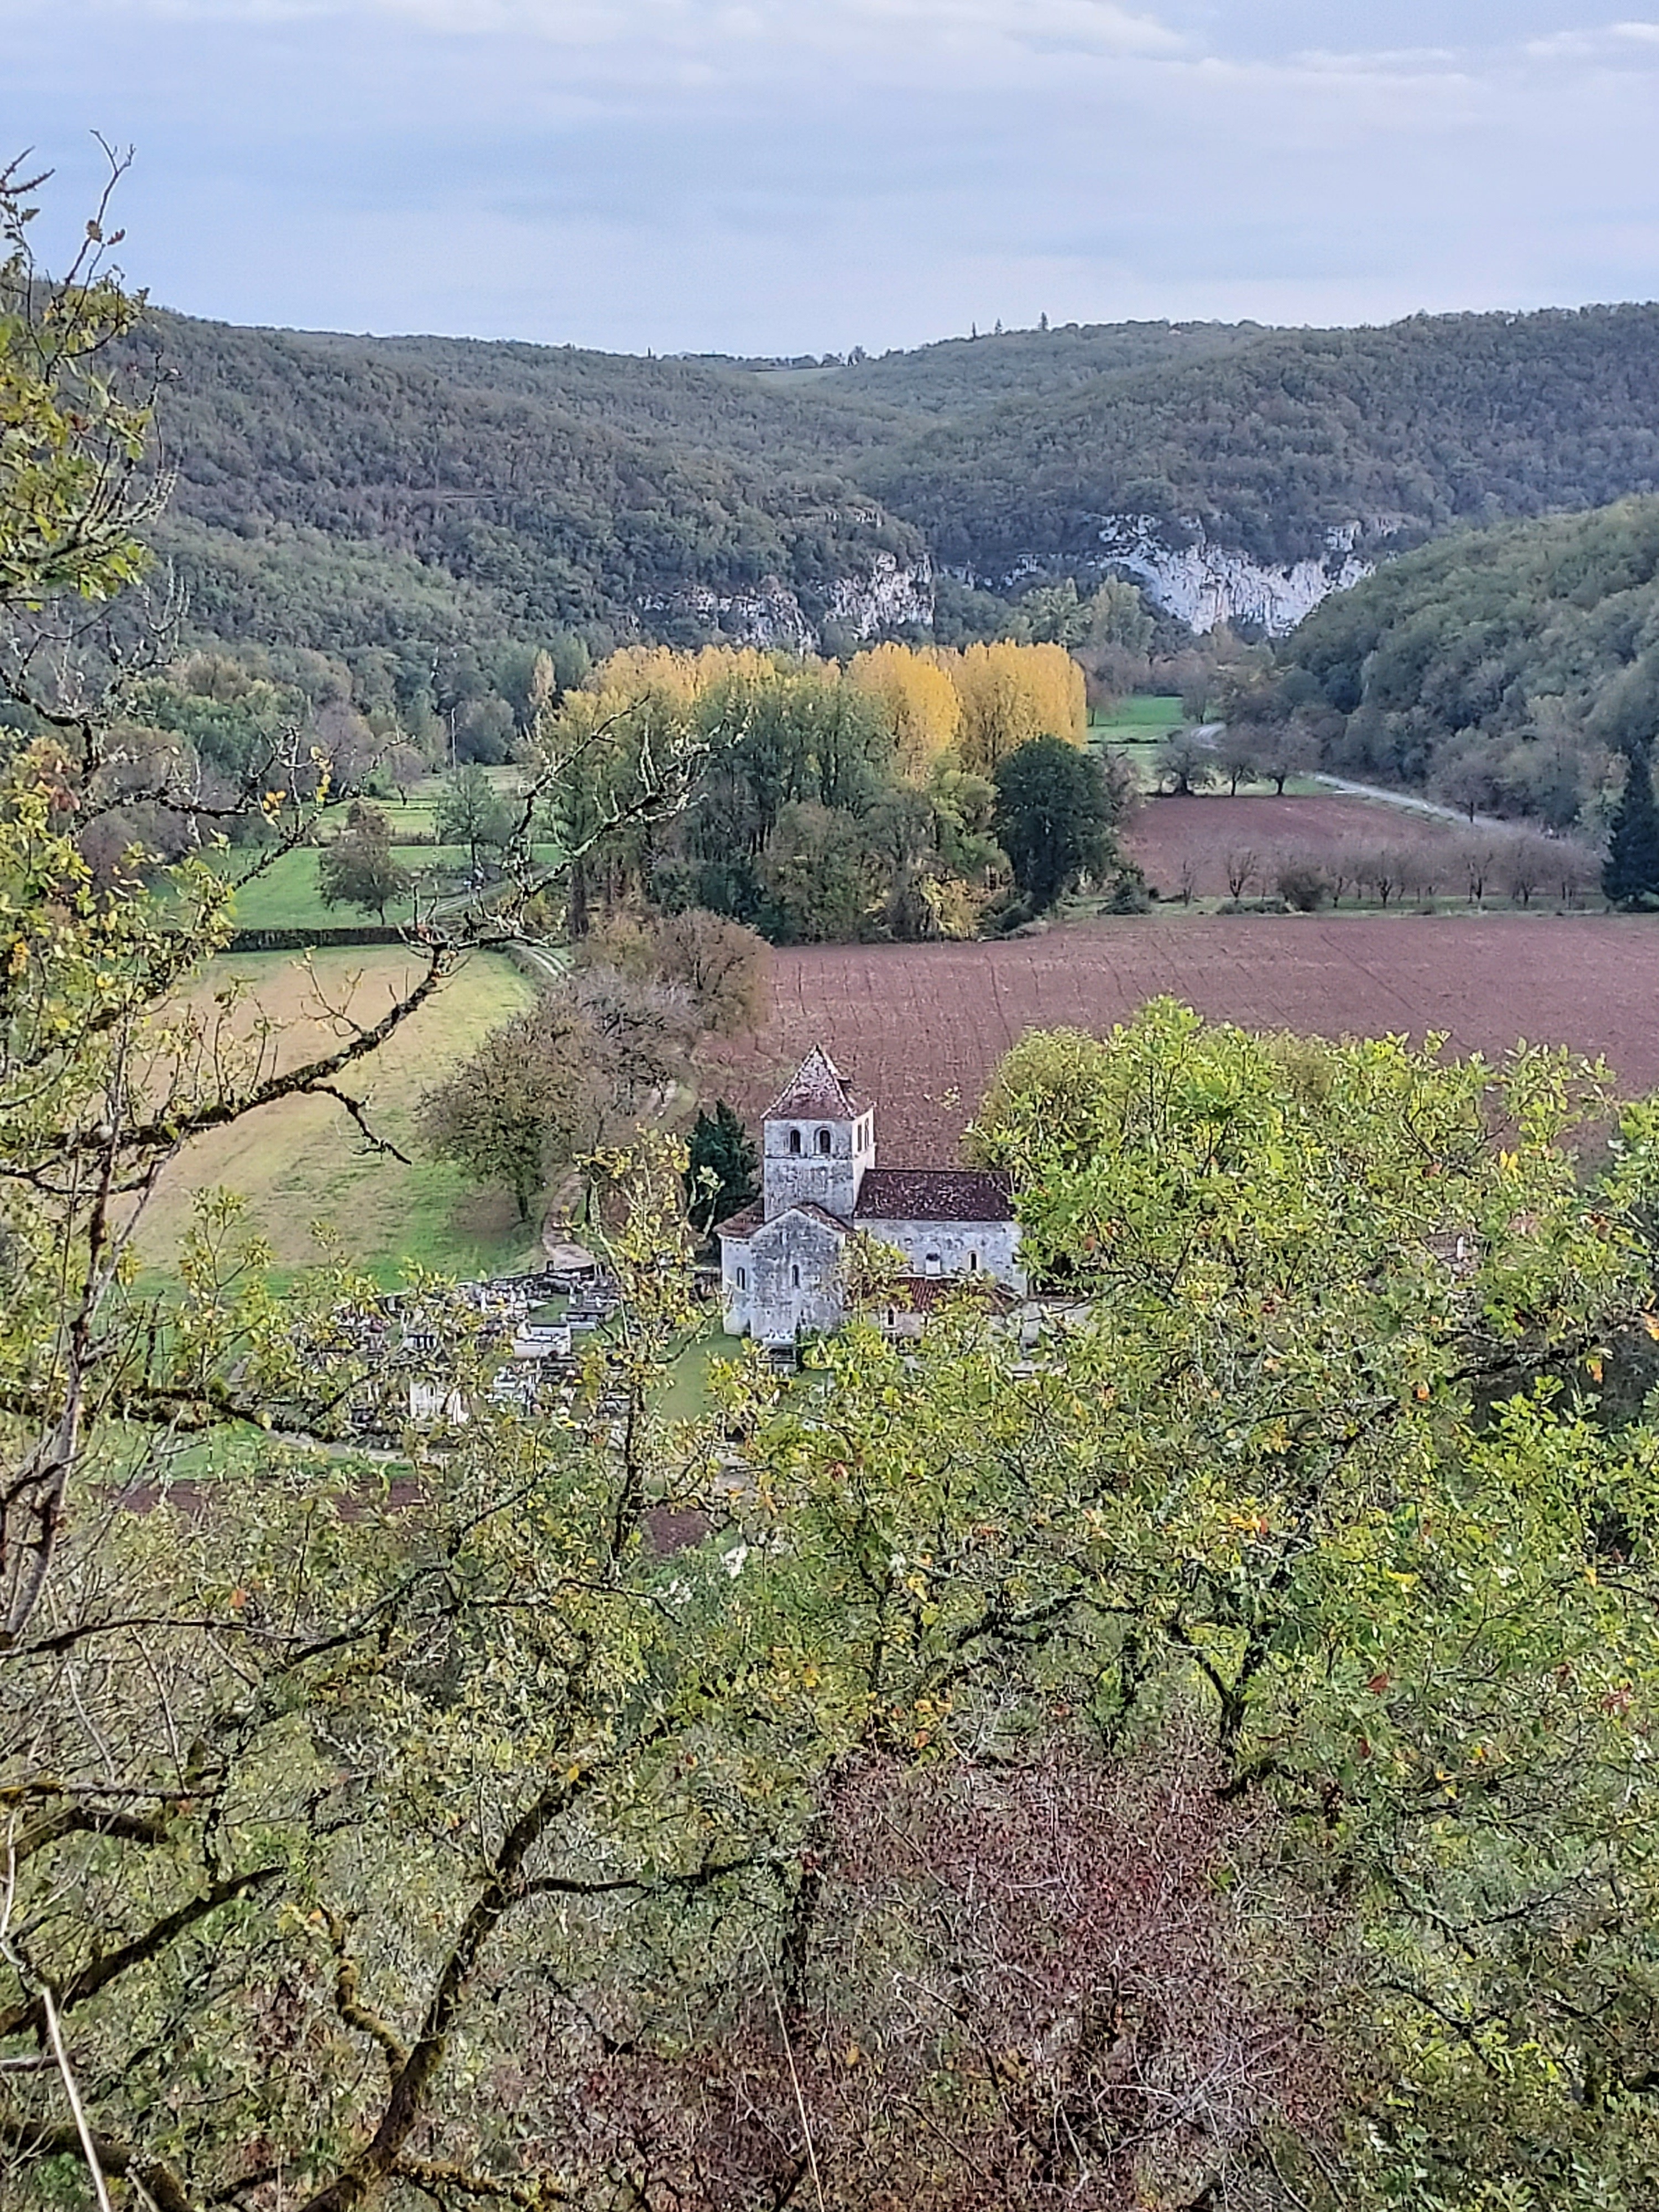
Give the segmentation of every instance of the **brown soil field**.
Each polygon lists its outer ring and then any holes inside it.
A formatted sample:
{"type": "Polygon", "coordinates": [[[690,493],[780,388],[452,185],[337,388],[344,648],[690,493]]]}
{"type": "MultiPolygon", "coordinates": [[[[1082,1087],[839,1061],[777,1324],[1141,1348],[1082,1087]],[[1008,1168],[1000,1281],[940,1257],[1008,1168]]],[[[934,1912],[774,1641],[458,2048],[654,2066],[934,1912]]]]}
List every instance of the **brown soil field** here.
{"type": "Polygon", "coordinates": [[[1453,1050],[1498,1056],[1521,1038],[1606,1056],[1626,1091],[1659,1088],[1659,920],[1498,915],[1131,919],[1080,924],[1021,940],[917,946],[796,948],[772,955],[773,1014],[753,1061],[720,1086],[752,1121],[811,1043],[821,1041],[844,1073],[878,1109],[881,1156],[890,1164],[948,1163],[1000,1056],[1030,1028],[1069,1025],[1102,1033],[1154,995],[1174,995],[1210,1018],[1258,1030],[1290,1029],[1331,1036],[1448,1031],[1453,1050]]]}
{"type": "MultiPolygon", "coordinates": [[[[1235,850],[1253,850],[1275,874],[1279,855],[1322,854],[1342,846],[1411,848],[1455,842],[1461,825],[1370,800],[1342,796],[1192,795],[1150,799],[1135,811],[1123,836],[1123,847],[1165,900],[1179,896],[1183,860],[1195,863],[1194,895],[1200,897],[1226,896],[1225,860],[1235,850]]],[[[1260,896],[1271,882],[1249,894],[1260,896]]]]}

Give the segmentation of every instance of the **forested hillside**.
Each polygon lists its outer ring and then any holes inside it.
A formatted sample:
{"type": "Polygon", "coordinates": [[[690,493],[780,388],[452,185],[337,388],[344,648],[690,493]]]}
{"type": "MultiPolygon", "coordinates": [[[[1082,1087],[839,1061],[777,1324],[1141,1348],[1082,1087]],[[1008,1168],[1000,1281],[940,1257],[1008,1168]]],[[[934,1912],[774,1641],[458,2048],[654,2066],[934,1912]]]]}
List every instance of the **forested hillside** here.
{"type": "Polygon", "coordinates": [[[1251,346],[1270,333],[1256,324],[1146,322],[994,332],[976,338],[955,338],[846,365],[817,387],[821,393],[947,419],[1010,400],[1052,398],[1084,390],[1104,376],[1119,377],[1151,368],[1169,372],[1251,346]]]}
{"type": "Polygon", "coordinates": [[[1140,513],[1169,523],[1192,517],[1212,539],[1268,562],[1319,557],[1328,531],[1358,523],[1371,539],[1609,501],[1630,492],[1659,489],[1659,307],[1632,307],[1535,314],[1419,318],[1382,330],[1266,332],[1212,359],[1097,378],[1070,397],[1019,398],[971,422],[944,424],[870,465],[866,478],[895,510],[923,528],[938,558],[997,579],[1030,556],[1065,564],[1098,551],[1098,524],[1107,515],[1140,513]]]}
{"type": "Polygon", "coordinates": [[[1659,498],[1629,499],[1599,511],[1457,534],[1404,556],[1352,591],[1326,600],[1284,647],[1288,692],[1340,718],[1326,733],[1327,758],[1351,772],[1430,785],[1455,804],[1537,812],[1563,826],[1579,816],[1596,824],[1622,750],[1648,747],[1659,726],[1659,498]]]}
{"type": "MultiPolygon", "coordinates": [[[[1459,524],[1588,507],[1659,487],[1659,307],[1414,319],[1382,331],[1272,331],[1249,325],[1121,325],[1000,334],[803,372],[714,361],[660,361],[526,345],[270,332],[154,317],[149,337],[165,368],[161,428],[179,481],[160,538],[189,584],[196,637],[312,647],[348,659],[389,651],[410,672],[463,641],[489,649],[576,630],[596,653],[639,636],[842,648],[929,624],[935,575],[950,570],[998,586],[1101,568],[1108,517],[1147,516],[1173,561],[1196,533],[1245,567],[1324,558],[1334,531],[1374,556],[1459,524]]],[[[998,607],[964,603],[948,583],[951,620],[994,633],[998,607]]],[[[1324,586],[1316,575],[1285,623],[1324,586]]]]}
{"type": "MultiPolygon", "coordinates": [[[[235,329],[163,318],[154,330],[166,373],[161,420],[177,484],[158,540],[184,572],[198,630],[218,637],[306,646],[348,657],[362,647],[443,647],[459,628],[477,643],[574,628],[701,641],[729,622],[744,634],[794,647],[839,611],[862,619],[848,599],[878,573],[917,574],[922,541],[818,465],[786,400],[768,398],[751,380],[692,367],[520,348],[366,342],[235,329]]],[[[908,604],[902,586],[889,611],[902,620],[908,604]]]]}

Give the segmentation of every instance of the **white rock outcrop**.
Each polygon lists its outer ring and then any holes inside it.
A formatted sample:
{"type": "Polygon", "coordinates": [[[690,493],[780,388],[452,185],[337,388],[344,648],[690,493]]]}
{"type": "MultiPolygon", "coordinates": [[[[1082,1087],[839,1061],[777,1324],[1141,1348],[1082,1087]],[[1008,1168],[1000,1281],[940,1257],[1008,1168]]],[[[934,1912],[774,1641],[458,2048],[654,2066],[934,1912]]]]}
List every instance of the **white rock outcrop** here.
{"type": "Polygon", "coordinates": [[[829,617],[861,640],[911,625],[931,628],[936,610],[932,566],[925,560],[915,564],[902,562],[893,553],[878,552],[873,556],[868,571],[864,575],[848,575],[837,580],[830,594],[829,617]]]}
{"type": "MultiPolygon", "coordinates": [[[[807,616],[796,592],[777,578],[769,577],[750,590],[722,593],[708,586],[690,586],[676,593],[641,594],[635,603],[647,628],[664,617],[687,619],[735,644],[802,655],[821,650],[821,629],[807,616]]],[[[928,562],[904,563],[889,552],[872,555],[866,568],[836,578],[828,590],[825,617],[861,641],[911,625],[931,627],[934,611],[933,577],[928,562]]]]}
{"type": "Polygon", "coordinates": [[[1158,518],[1144,515],[1113,515],[1098,519],[1098,539],[1103,558],[1139,580],[1157,605],[1197,633],[1207,633],[1224,622],[1256,626],[1272,636],[1284,636],[1326,598],[1371,575],[1375,564],[1356,553],[1363,527],[1358,521],[1327,531],[1325,556],[1282,566],[1261,563],[1243,551],[1214,543],[1195,521],[1182,520],[1188,542],[1173,545],[1158,518]]]}

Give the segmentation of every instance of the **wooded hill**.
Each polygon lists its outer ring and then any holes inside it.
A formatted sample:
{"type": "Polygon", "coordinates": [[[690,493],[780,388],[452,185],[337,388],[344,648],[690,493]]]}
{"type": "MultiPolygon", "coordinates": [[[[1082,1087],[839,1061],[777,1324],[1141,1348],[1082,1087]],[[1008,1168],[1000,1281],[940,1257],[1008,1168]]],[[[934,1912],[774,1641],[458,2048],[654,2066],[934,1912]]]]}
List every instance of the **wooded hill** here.
{"type": "Polygon", "coordinates": [[[355,647],[537,635],[579,624],[698,640],[716,626],[716,612],[687,599],[698,586],[721,596],[778,579],[815,619],[838,580],[866,570],[878,552],[915,562],[921,540],[815,465],[811,438],[793,434],[793,403],[746,380],[690,366],[510,346],[371,342],[229,328],[164,317],[151,330],[167,373],[160,420],[177,488],[157,540],[184,570],[198,629],[217,637],[299,644],[349,655],[355,647]]]}
{"type": "Polygon", "coordinates": [[[1177,538],[1190,518],[1220,544],[1275,562],[1321,552],[1328,528],[1359,522],[1376,544],[1396,548],[1458,523],[1589,506],[1659,487],[1659,307],[1413,319],[1386,329],[1327,332],[1214,325],[1124,325],[999,334],[842,366],[784,371],[719,361],[661,361],[530,345],[271,332],[155,316],[148,340],[166,368],[161,422],[178,486],[158,541],[180,564],[200,636],[308,646],[349,657],[378,647],[418,658],[447,647],[583,629],[599,647],[641,633],[684,643],[795,620],[766,587],[774,578],[827,644],[903,615],[856,595],[884,556],[910,573],[933,562],[999,582],[1018,569],[1089,574],[1103,514],[1146,513],[1177,538]]]}
{"type": "MultiPolygon", "coordinates": [[[[1630,492],[1659,489],[1659,307],[1624,307],[1534,314],[1418,318],[1379,330],[1258,331],[1206,359],[1102,374],[1074,392],[1007,401],[975,420],[945,422],[873,461],[865,477],[896,512],[923,527],[938,558],[994,579],[1029,556],[1071,565],[1097,549],[1099,517],[1141,513],[1169,524],[1190,517],[1218,543],[1273,563],[1320,556],[1327,530],[1359,522],[1371,544],[1406,544],[1451,525],[1603,504],[1630,492]]],[[[993,357],[1005,339],[979,342],[993,357]]]]}
{"type": "Polygon", "coordinates": [[[1625,500],[1599,511],[1455,534],[1391,562],[1364,583],[1325,601],[1281,648],[1285,692],[1343,719],[1325,734],[1327,759],[1349,771],[1433,785],[1453,803],[1538,813],[1562,827],[1577,818],[1599,828],[1626,750],[1648,748],[1659,727],[1659,497],[1625,500]]]}

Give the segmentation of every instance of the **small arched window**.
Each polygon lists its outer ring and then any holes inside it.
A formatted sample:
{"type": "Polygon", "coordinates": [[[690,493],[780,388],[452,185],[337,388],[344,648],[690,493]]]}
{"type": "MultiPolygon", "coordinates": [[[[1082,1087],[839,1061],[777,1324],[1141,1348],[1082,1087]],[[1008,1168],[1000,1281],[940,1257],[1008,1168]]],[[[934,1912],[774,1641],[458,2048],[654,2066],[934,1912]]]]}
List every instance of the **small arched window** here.
{"type": "Polygon", "coordinates": [[[745,1267],[739,1267],[736,1271],[736,1280],[737,1287],[741,1291],[747,1291],[747,1276],[745,1267]]]}
{"type": "Polygon", "coordinates": [[[792,1287],[797,1289],[800,1287],[800,1272],[799,1265],[793,1265],[791,1270],[792,1287]]]}
{"type": "Polygon", "coordinates": [[[789,1133],[789,1139],[788,1149],[791,1155],[799,1156],[802,1152],[801,1132],[798,1127],[792,1127],[789,1133]]]}
{"type": "Polygon", "coordinates": [[[830,1154],[832,1147],[831,1133],[828,1128],[820,1128],[817,1133],[817,1148],[819,1154],[827,1157],[830,1154]]]}
{"type": "Polygon", "coordinates": [[[977,1272],[980,1266],[979,1255],[976,1251],[970,1250],[968,1256],[968,1266],[969,1272],[977,1272]]]}
{"type": "Polygon", "coordinates": [[[942,1272],[942,1262],[940,1255],[936,1252],[930,1252],[926,1256],[924,1266],[925,1273],[929,1276],[939,1276],[942,1272]]]}

